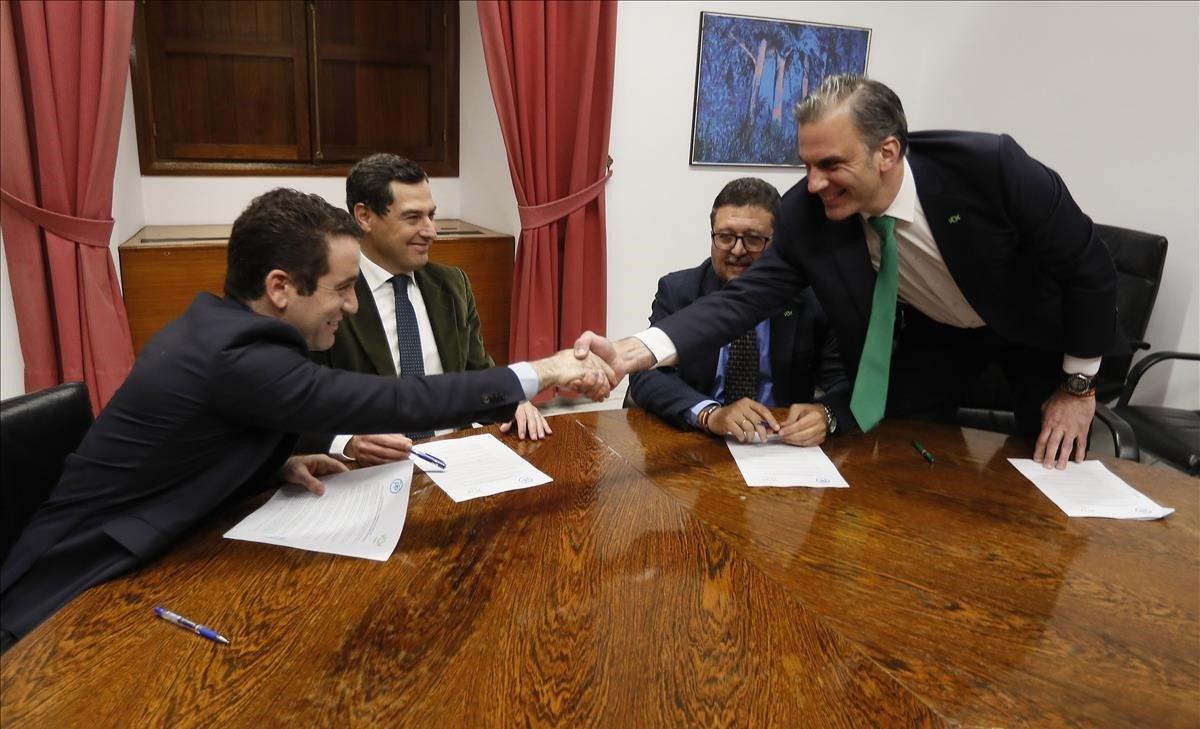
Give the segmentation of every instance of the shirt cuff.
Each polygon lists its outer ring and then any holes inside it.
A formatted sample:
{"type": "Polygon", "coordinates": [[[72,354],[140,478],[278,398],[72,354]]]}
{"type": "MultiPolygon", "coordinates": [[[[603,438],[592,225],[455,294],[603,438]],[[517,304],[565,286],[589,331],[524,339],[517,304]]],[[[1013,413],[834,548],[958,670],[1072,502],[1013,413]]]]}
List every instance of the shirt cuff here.
{"type": "Polygon", "coordinates": [[[1082,374],[1091,376],[1097,374],[1102,362],[1102,357],[1092,358],[1079,358],[1064,354],[1062,368],[1065,374],[1082,374]]]}
{"type": "Polygon", "coordinates": [[[699,402],[686,413],[685,420],[693,427],[699,427],[698,416],[702,410],[711,405],[720,405],[716,400],[707,399],[699,402]]]}
{"type": "Polygon", "coordinates": [[[517,362],[507,366],[517,375],[525,395],[524,400],[531,400],[536,396],[539,391],[540,380],[534,367],[529,362],[517,362]]]}
{"type": "Polygon", "coordinates": [[[662,330],[653,327],[633,335],[648,348],[656,360],[655,368],[676,364],[677,349],[670,339],[662,330]]]}
{"type": "Polygon", "coordinates": [[[344,450],[352,436],[350,435],[337,435],[334,438],[328,450],[329,454],[337,458],[349,461],[356,460],[344,454],[344,450]]]}

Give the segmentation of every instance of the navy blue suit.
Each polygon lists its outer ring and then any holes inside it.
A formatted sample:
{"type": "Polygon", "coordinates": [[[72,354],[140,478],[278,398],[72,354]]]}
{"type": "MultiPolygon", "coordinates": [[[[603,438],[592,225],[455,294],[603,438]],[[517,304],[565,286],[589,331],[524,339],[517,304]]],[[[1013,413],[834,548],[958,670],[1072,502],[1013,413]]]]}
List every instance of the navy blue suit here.
{"type": "MultiPolygon", "coordinates": [[[[775,404],[780,406],[813,401],[815,384],[825,391],[819,401],[828,404],[838,417],[839,423],[854,423],[849,408],[849,388],[838,355],[836,338],[814,294],[807,289],[792,297],[789,302],[771,317],[769,351],[775,404]]],[[[687,412],[698,403],[711,398],[722,343],[681,360],[677,367],[667,367],[636,373],[630,376],[630,392],[637,405],[680,427],[687,425],[687,412]]],[[[694,268],[673,272],[660,279],[650,318],[651,326],[701,298],[721,290],[724,285],[709,259],[694,268]]]]}
{"type": "MultiPolygon", "coordinates": [[[[1007,347],[1012,356],[1003,357],[1011,384],[1015,378],[1032,384],[1014,388],[1014,407],[1026,431],[1040,420],[1039,407],[1058,381],[1054,354],[1094,357],[1124,350],[1116,334],[1116,274],[1108,251],[1055,172],[1028,156],[1010,136],[931,130],[911,133],[908,156],[920,202],[952,279],[987,326],[989,353],[1007,347]],[[1036,371],[1021,366],[1036,361],[1036,371]]],[[[658,323],[685,361],[729,340],[768,314],[771,307],[810,285],[834,326],[848,379],[854,383],[868,325],[875,279],[859,215],[840,221],[827,220],[819,197],[808,192],[805,178],[783,197],[776,218],[775,243],[741,276],[719,292],[658,323]]],[[[955,389],[956,370],[957,352],[974,349],[975,341],[959,348],[950,327],[931,327],[906,350],[904,363],[893,362],[887,415],[909,417],[919,400],[944,398],[955,389]],[[940,341],[947,345],[934,354],[926,344],[940,341]]]]}

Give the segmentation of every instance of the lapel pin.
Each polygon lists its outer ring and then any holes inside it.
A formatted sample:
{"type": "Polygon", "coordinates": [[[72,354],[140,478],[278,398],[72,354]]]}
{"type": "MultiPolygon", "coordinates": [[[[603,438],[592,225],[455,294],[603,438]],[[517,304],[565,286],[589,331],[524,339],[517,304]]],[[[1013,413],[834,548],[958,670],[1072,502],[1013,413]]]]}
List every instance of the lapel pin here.
{"type": "Polygon", "coordinates": [[[783,316],[786,317],[791,317],[793,314],[793,310],[788,309],[783,312],[783,316]]]}
{"type": "Polygon", "coordinates": [[[953,224],[958,223],[961,219],[961,215],[957,214],[952,214],[948,219],[948,223],[953,224]]]}

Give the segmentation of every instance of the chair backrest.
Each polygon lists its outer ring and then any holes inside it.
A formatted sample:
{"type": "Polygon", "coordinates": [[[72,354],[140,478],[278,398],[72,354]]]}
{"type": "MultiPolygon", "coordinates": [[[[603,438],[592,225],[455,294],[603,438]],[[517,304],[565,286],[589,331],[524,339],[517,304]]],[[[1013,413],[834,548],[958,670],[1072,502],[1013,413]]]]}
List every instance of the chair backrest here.
{"type": "MultiPolygon", "coordinates": [[[[1168,246],[1167,240],[1163,236],[1119,227],[1096,224],[1095,228],[1098,235],[1108,248],[1117,272],[1118,323],[1126,337],[1137,345],[1143,341],[1158,293],[1168,246]]],[[[1133,350],[1126,354],[1105,356],[1097,381],[1097,396],[1102,401],[1110,400],[1120,394],[1133,359],[1133,350]]]]}
{"type": "Polygon", "coordinates": [[[67,383],[0,402],[0,502],[3,506],[2,561],[33,514],[45,500],[62,475],[66,457],[77,449],[93,418],[87,389],[83,383],[67,383]]]}
{"type": "MultiPolygon", "coordinates": [[[[1137,346],[1144,338],[1159,288],[1167,250],[1167,241],[1164,236],[1112,226],[1095,224],[1096,233],[1109,250],[1117,273],[1117,322],[1126,337],[1137,346]]],[[[970,388],[954,419],[959,425],[1010,433],[1016,433],[1016,420],[1009,411],[1011,400],[1006,380],[998,365],[990,365],[970,388]]],[[[1096,383],[1097,399],[1102,402],[1109,402],[1120,394],[1132,362],[1133,352],[1132,347],[1128,354],[1105,356],[1096,383]]]]}

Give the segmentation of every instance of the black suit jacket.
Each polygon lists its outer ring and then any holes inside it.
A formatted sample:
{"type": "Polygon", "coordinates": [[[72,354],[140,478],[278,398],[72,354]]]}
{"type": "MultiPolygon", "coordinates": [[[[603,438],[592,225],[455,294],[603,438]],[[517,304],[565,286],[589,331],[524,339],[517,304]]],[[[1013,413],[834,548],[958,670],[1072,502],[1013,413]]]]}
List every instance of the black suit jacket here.
{"type": "MultiPolygon", "coordinates": [[[[487,369],[495,366],[482,341],[480,322],[469,280],[460,268],[430,262],[413,274],[423,298],[444,373],[487,369]]],[[[360,275],[355,285],[358,307],[355,313],[344,318],[335,336],[335,343],[329,350],[310,353],[313,361],[326,366],[358,373],[397,376],[392,354],[374,298],[364,277],[360,275]]],[[[336,432],[302,434],[296,450],[303,453],[327,453],[336,432]]],[[[443,427],[456,427],[470,424],[469,420],[443,423],[443,427]]],[[[488,418],[476,418],[487,423],[488,418]]]]}
{"type": "MultiPolygon", "coordinates": [[[[813,401],[814,385],[818,385],[826,392],[819,400],[833,408],[841,425],[854,423],[849,408],[849,389],[838,354],[836,338],[814,294],[806,289],[793,297],[783,309],[770,318],[770,339],[769,348],[775,404],[780,406],[813,401]]],[[[637,405],[681,427],[687,425],[687,412],[698,403],[711,398],[722,343],[719,347],[703,350],[679,362],[678,367],[667,367],[635,373],[630,378],[630,392],[637,405]]],[[[724,284],[717,275],[709,258],[702,265],[668,274],[660,279],[649,322],[654,325],[700,298],[721,290],[724,284]]]]}
{"type": "MultiPolygon", "coordinates": [[[[1092,222],[1076,205],[1058,174],[1033,159],[1009,136],[946,131],[911,133],[908,157],[915,179],[918,196],[950,274],[975,311],[1004,340],[1087,358],[1124,350],[1116,336],[1116,275],[1109,253],[1094,231],[1092,222]]],[[[776,217],[775,243],[741,276],[719,292],[658,323],[685,360],[731,339],[767,314],[770,308],[810,283],[835,328],[847,376],[854,381],[867,329],[875,278],[858,215],[839,222],[826,219],[819,197],[808,192],[806,178],[785,194],[776,217]]]]}
{"type": "MultiPolygon", "coordinates": [[[[138,563],[149,561],[224,502],[273,485],[270,480],[291,451],[296,431],[332,427],[347,432],[384,432],[435,427],[481,414],[508,419],[524,396],[517,377],[509,368],[433,377],[378,377],[329,369],[312,363],[300,333],[288,323],[255,313],[237,302],[201,293],[185,313],[154,336],[143,348],[129,377],[100,414],[75,453],[68,457],[63,477],[20,536],[3,565],[0,592],[5,593],[33,567],[38,558],[59,541],[88,531],[104,533],[134,554],[138,563]]],[[[73,595],[90,585],[92,566],[81,562],[66,579],[75,580],[73,595]]],[[[8,604],[6,593],[5,616],[18,614],[21,607],[8,604]]]]}

